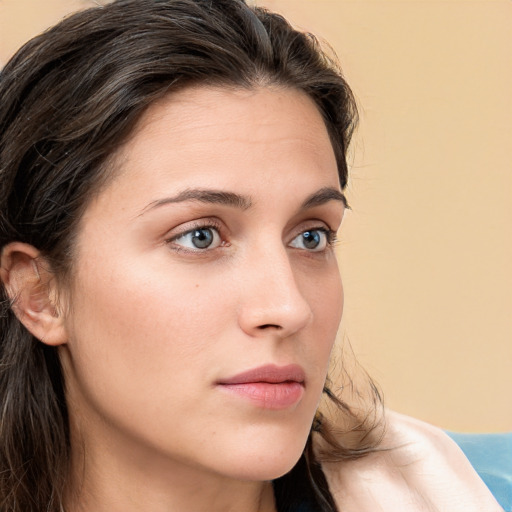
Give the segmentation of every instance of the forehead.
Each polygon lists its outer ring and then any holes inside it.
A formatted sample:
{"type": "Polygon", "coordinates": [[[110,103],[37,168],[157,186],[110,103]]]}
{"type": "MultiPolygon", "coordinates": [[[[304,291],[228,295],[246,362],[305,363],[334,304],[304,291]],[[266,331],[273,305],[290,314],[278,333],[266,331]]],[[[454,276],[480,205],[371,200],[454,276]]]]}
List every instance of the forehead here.
{"type": "Polygon", "coordinates": [[[326,127],[314,101],[305,93],[300,90],[273,85],[250,88],[228,87],[210,87],[199,85],[174,92],[153,103],[146,111],[132,132],[135,136],[142,132],[158,130],[160,123],[174,122],[173,131],[176,135],[186,132],[197,131],[199,136],[201,130],[207,131],[211,125],[218,125],[220,120],[227,130],[230,125],[224,122],[229,119],[234,123],[242,121],[252,126],[252,137],[267,136],[266,129],[278,122],[288,120],[303,121],[309,124],[312,130],[326,132],[326,127]]]}
{"type": "Polygon", "coordinates": [[[114,159],[115,166],[119,171],[152,169],[153,173],[171,166],[175,177],[191,177],[194,171],[202,171],[204,180],[214,179],[219,170],[228,171],[230,167],[236,174],[243,174],[245,169],[277,170],[286,154],[290,160],[290,167],[298,160],[311,161],[318,170],[323,169],[331,171],[336,166],[334,153],[324,121],[313,100],[303,92],[289,88],[265,87],[249,89],[203,87],[188,88],[163,98],[151,105],[139,121],[128,140],[117,152],[114,159]]]}
{"type": "Polygon", "coordinates": [[[309,196],[322,188],[340,188],[335,156],[323,119],[313,101],[304,93],[284,88],[236,89],[201,88],[197,87],[171,94],[151,106],[141,118],[129,138],[119,149],[112,159],[113,176],[88,205],[82,218],[82,227],[118,222],[126,227],[151,204],[193,189],[212,189],[230,192],[247,197],[251,203],[268,212],[275,212],[286,205],[290,212],[309,196]]]}

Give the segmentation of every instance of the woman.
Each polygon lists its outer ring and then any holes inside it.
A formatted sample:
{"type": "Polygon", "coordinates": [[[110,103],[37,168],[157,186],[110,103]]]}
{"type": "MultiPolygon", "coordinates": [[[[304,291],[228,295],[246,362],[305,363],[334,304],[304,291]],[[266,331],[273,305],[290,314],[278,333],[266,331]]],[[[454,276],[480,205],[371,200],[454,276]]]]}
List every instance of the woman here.
{"type": "Polygon", "coordinates": [[[4,311],[1,330],[1,510],[10,511],[207,511],[457,510],[499,510],[458,449],[432,427],[390,414],[385,432],[378,420],[362,419],[324,386],[330,354],[342,312],[342,288],[332,247],[346,207],[343,191],[347,180],[346,152],[357,117],[352,95],[335,64],[322,54],[312,37],[293,30],[282,17],[235,0],[122,0],[77,14],[27,44],[6,66],[0,78],[1,272],[4,311]],[[335,408],[330,422],[316,410],[323,390],[335,408]],[[356,433],[355,440],[337,432],[346,426],[356,433]]]}

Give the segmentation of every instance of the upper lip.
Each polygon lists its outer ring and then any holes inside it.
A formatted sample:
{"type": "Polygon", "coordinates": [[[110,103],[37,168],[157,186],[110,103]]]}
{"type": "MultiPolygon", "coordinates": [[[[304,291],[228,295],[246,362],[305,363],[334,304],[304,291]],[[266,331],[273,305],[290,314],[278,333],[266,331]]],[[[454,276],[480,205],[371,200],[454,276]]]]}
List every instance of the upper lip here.
{"type": "Polygon", "coordinates": [[[294,364],[283,366],[279,366],[272,364],[262,366],[248,370],[228,378],[219,380],[218,384],[227,385],[242,384],[258,382],[274,383],[291,382],[295,382],[304,383],[305,377],[305,373],[301,366],[294,364]]]}

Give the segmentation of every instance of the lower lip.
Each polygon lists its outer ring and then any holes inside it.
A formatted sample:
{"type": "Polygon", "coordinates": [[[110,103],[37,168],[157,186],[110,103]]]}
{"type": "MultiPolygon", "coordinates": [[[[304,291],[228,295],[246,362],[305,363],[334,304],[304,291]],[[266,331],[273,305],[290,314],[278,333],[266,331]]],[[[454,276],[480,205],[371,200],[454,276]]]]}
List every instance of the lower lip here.
{"type": "Polygon", "coordinates": [[[288,408],[298,403],[304,394],[304,388],[302,384],[298,382],[291,381],[289,382],[274,383],[260,382],[255,382],[235,384],[222,384],[221,388],[227,391],[249,400],[259,407],[276,410],[288,408]]]}

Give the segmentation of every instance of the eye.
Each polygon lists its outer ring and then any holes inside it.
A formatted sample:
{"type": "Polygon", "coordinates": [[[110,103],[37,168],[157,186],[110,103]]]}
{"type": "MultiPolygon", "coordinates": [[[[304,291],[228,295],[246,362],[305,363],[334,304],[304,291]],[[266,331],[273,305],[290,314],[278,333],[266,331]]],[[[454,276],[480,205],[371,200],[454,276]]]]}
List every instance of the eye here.
{"type": "Polygon", "coordinates": [[[296,248],[316,252],[324,251],[330,242],[332,237],[331,233],[325,229],[311,229],[303,232],[292,240],[289,246],[296,248]]]}
{"type": "Polygon", "coordinates": [[[181,246],[185,248],[195,250],[212,249],[220,246],[222,242],[221,238],[217,229],[213,227],[198,227],[179,235],[171,240],[170,240],[173,244],[181,246]]]}

